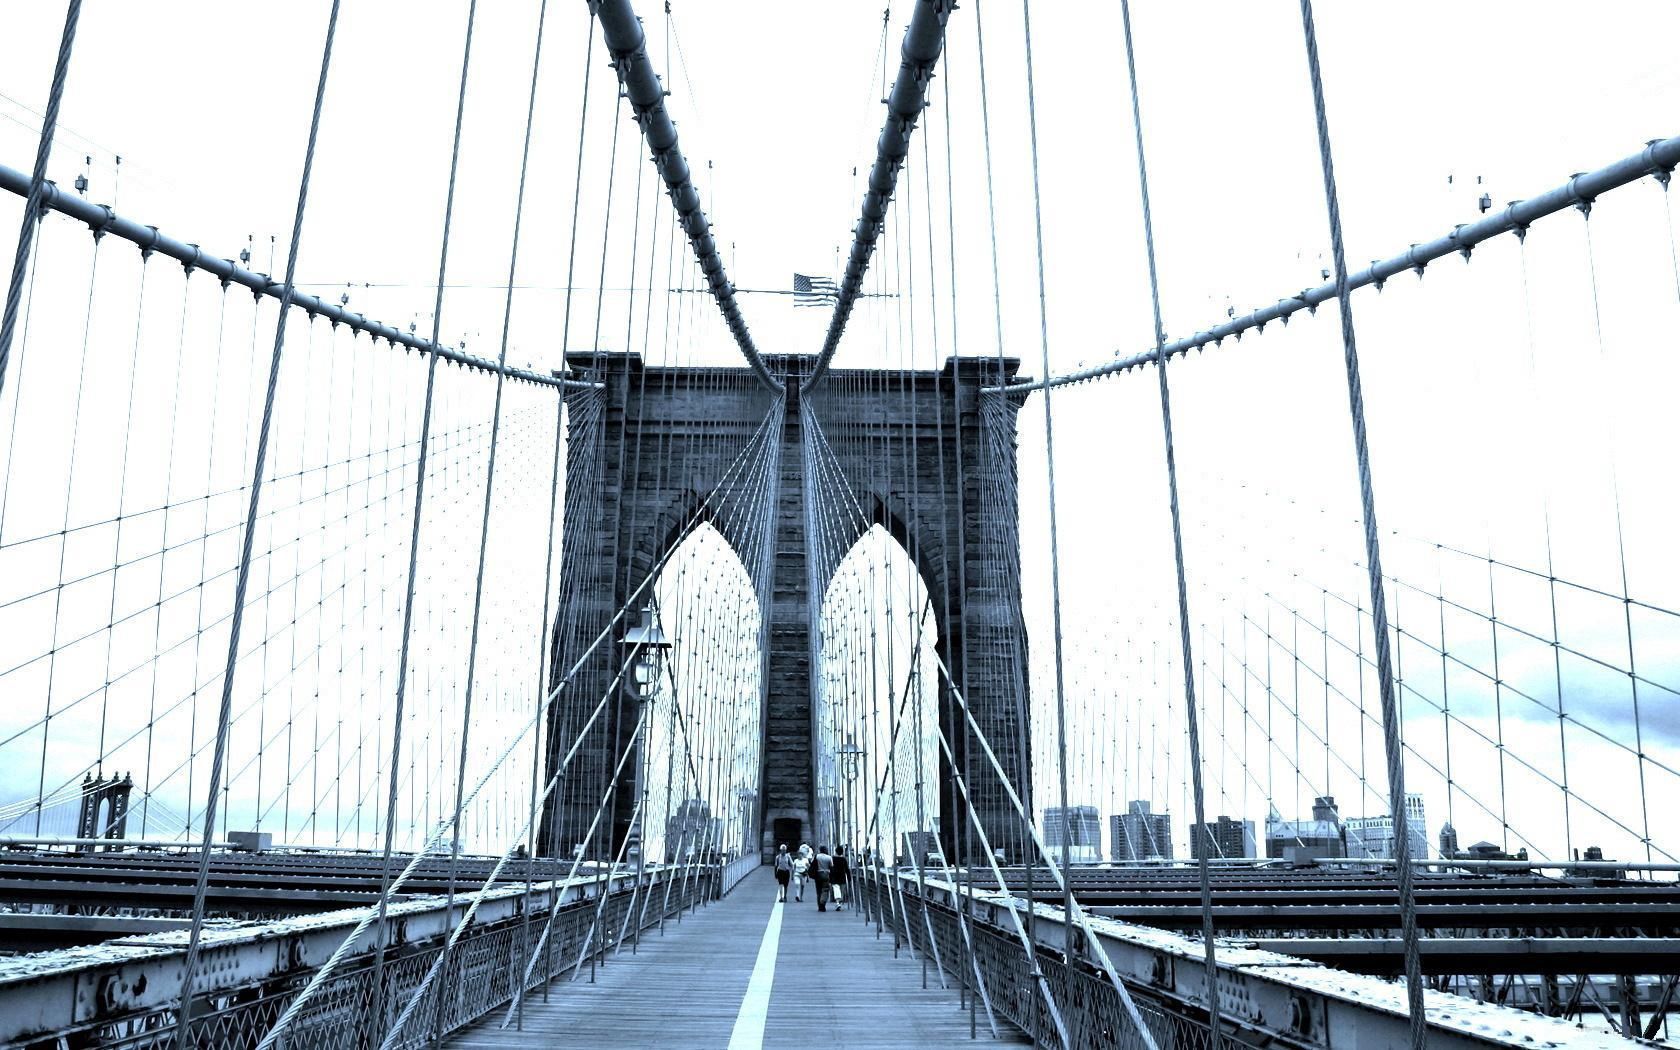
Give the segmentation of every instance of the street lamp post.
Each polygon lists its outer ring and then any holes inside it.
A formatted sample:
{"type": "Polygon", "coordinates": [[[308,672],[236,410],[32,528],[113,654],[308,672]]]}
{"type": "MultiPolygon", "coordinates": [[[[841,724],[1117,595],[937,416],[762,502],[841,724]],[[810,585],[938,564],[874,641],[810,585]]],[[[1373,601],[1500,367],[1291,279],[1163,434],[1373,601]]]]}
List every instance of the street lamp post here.
{"type": "Polygon", "coordinates": [[[665,655],[673,645],[655,621],[659,613],[651,600],[642,612],[640,624],[626,631],[620,644],[626,652],[626,659],[634,660],[630,674],[626,680],[625,687],[630,696],[639,702],[649,702],[657,696],[665,655]]]}
{"type": "MultiPolygon", "coordinates": [[[[862,760],[866,752],[857,746],[855,736],[848,733],[846,742],[839,750],[840,770],[845,789],[846,800],[849,806],[852,795],[852,785],[861,774],[862,760]]],[[[840,827],[841,800],[837,799],[835,806],[835,819],[837,835],[840,827]]],[[[849,830],[855,832],[855,827],[849,830]]]]}
{"type": "MultiPolygon", "coordinates": [[[[650,704],[658,696],[664,660],[672,645],[656,622],[658,611],[651,599],[643,609],[638,625],[627,630],[620,643],[627,661],[631,661],[630,669],[623,682],[623,690],[638,706],[650,704]]],[[[644,766],[648,750],[643,746],[635,769],[636,797],[643,802],[642,813],[627,831],[627,849],[635,851],[638,884],[644,872],[644,853],[641,828],[645,823],[645,798],[646,778],[644,766]]],[[[638,724],[645,726],[646,712],[638,709],[638,724]]]]}

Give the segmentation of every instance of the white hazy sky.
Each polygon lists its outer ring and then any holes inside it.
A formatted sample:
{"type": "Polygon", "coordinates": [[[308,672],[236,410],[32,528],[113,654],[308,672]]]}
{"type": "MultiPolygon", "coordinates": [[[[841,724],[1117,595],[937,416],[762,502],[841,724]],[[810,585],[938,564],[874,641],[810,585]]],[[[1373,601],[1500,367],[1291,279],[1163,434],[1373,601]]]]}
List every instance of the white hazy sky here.
{"type": "MultiPolygon", "coordinates": [[[[1549,547],[1561,578],[1680,608],[1680,567],[1671,551],[1675,308],[1672,214],[1649,180],[1600,203],[1591,222],[1596,315],[1581,219],[1565,214],[1536,227],[1525,250],[1503,242],[1357,299],[1384,525],[1426,541],[1408,554],[1397,539],[1388,566],[1425,589],[1441,622],[1441,594],[1485,610],[1487,575],[1439,564],[1435,541],[1542,570],[1549,547]]],[[[1481,191],[1498,203],[1536,194],[1675,132],[1680,108],[1680,6],[1662,3],[1416,3],[1400,8],[1325,1],[1317,13],[1350,262],[1356,266],[1473,220],[1481,191]]],[[[89,198],[225,256],[255,237],[255,269],[268,269],[268,237],[288,231],[328,4],[122,3],[86,4],[50,175],[67,185],[91,158],[89,198]]],[[[1297,7],[1284,2],[1143,3],[1134,10],[1166,329],[1179,336],[1318,282],[1327,240],[1297,7]]],[[[649,43],[733,280],[742,288],[787,289],[791,272],[834,273],[849,236],[880,121],[881,8],[868,3],[673,1],[671,18],[643,3],[649,43]]],[[[1270,610],[1292,622],[1327,591],[1358,596],[1345,404],[1331,310],[1206,355],[1174,370],[1199,664],[1270,610]]],[[[1159,665],[1173,640],[1154,378],[1139,374],[1056,396],[1060,482],[1069,662],[1082,739],[1127,739],[1162,768],[1093,745],[1072,759],[1102,806],[1142,796],[1187,816],[1178,708],[1159,665]]],[[[348,0],[343,7],[298,270],[300,284],[393,324],[429,326],[465,4],[348,0]]],[[[859,308],[840,365],[897,364],[996,351],[975,32],[984,18],[1005,351],[1041,373],[1020,5],[978,0],[960,7],[888,244],[911,254],[877,278],[906,295],[922,341],[904,344],[889,303],[859,308]],[[929,278],[924,174],[936,202],[929,278]]],[[[654,182],[631,124],[622,129],[610,223],[606,203],[613,82],[580,2],[550,4],[509,358],[555,368],[565,347],[641,348],[644,322],[623,316],[627,284],[665,286],[666,215],[650,272],[654,182]],[[561,335],[585,48],[595,52],[584,170],[570,339],[561,335]],[[604,285],[605,320],[596,334],[594,288],[604,285]],[[645,179],[635,235],[635,171],[645,179]]],[[[1145,349],[1151,335],[1118,4],[1039,3],[1033,27],[1052,371],[1145,349]]],[[[443,339],[496,354],[537,4],[511,0],[480,4],[449,275],[443,339]]],[[[1433,828],[1449,810],[1472,841],[1511,825],[1545,853],[1602,841],[1621,856],[1643,855],[1642,836],[1680,850],[1672,814],[1633,817],[1631,798],[1672,796],[1673,778],[1655,771],[1640,789],[1624,753],[1584,740],[1571,751],[1572,788],[1638,830],[1624,833],[1590,813],[1565,837],[1557,811],[1518,799],[1561,794],[1537,771],[1496,807],[1498,752],[1454,734],[1453,788],[1425,728],[1451,723],[1416,696],[1407,718],[1433,828]]],[[[1215,807],[1261,818],[1270,799],[1288,816],[1328,789],[1354,814],[1380,808],[1380,750],[1329,771],[1312,743],[1268,744],[1252,699],[1268,692],[1232,662],[1224,689],[1205,672],[1215,807]]],[[[0,46],[0,163],[28,170],[63,11],[55,4],[11,10],[0,46]]],[[[1502,673],[1529,696],[1550,676],[1616,741],[1651,732],[1650,752],[1675,765],[1675,693],[1647,694],[1638,727],[1615,682],[1588,686],[1507,638],[1502,673]]],[[[1625,670],[1630,632],[1636,665],[1671,685],[1680,655],[1672,617],[1626,627],[1620,601],[1580,600],[1560,615],[1559,640],[1625,670]]],[[[1038,704],[1049,702],[1041,397],[1022,414],[1023,541],[1038,704]]],[[[827,318],[775,296],[743,296],[743,310],[762,349],[814,353],[827,318]]],[[[1432,660],[1472,723],[1491,726],[1499,703],[1466,667],[1402,647],[1402,664],[1432,660]]],[[[1557,718],[1519,719],[1510,748],[1556,779],[1557,718]]],[[[1493,667],[1493,637],[1471,625],[1418,628],[1474,667],[1493,667]]],[[[1494,586],[1502,618],[1538,613],[1546,600],[1513,577],[1494,586]]],[[[725,364],[737,356],[714,324],[671,359],[725,364]]],[[[1251,637],[1249,667],[1295,660],[1251,637]]],[[[1370,720],[1328,715],[1323,731],[1348,739],[1370,720]]],[[[1363,682],[1350,661],[1324,675],[1353,696],[1363,682]]],[[[890,8],[886,52],[895,54],[910,5],[890,8]]],[[[0,246],[9,250],[16,202],[0,202],[0,246]]],[[[1273,687],[1268,718],[1299,704],[1273,687]]],[[[1401,628],[1423,601],[1401,588],[1401,628]]]]}
{"type": "MultiPolygon", "coordinates": [[[[1352,259],[1386,255],[1474,216],[1474,190],[1449,190],[1480,175],[1497,202],[1533,194],[1672,131],[1680,78],[1664,44],[1680,27],[1680,11],[1661,3],[1606,3],[1585,14],[1560,3],[1422,3],[1380,13],[1361,4],[1324,3],[1318,17],[1352,259]]],[[[96,201],[113,197],[112,153],[124,156],[122,210],[223,254],[289,226],[327,4],[309,1],[274,10],[241,4],[89,5],[84,15],[52,174],[68,181],[91,149],[96,201]]],[[[1135,20],[1169,331],[1189,331],[1237,306],[1259,304],[1316,279],[1325,235],[1298,16],[1290,3],[1136,4],[1135,20]]],[[[854,221],[860,193],[851,169],[868,167],[879,122],[880,7],[853,3],[676,3],[671,20],[681,56],[665,60],[665,19],[655,4],[642,12],[687,154],[701,172],[705,202],[738,286],[785,288],[793,269],[829,273],[854,221]]],[[[465,5],[363,1],[343,6],[299,279],[415,285],[353,300],[403,320],[430,307],[465,5]]],[[[1135,180],[1117,5],[1042,5],[1035,11],[1040,132],[1048,261],[1054,271],[1052,361],[1067,364],[1144,346],[1135,180]]],[[[1034,350],[1020,7],[995,1],[961,8],[952,20],[945,80],[952,91],[961,287],[988,287],[974,44],[977,13],[985,18],[1010,350],[1034,350]]],[[[480,4],[476,60],[470,85],[452,278],[472,284],[503,281],[536,4],[512,1],[480,4]]],[[[552,4],[538,113],[522,283],[563,283],[585,21],[582,4],[552,4]]],[[[28,125],[44,102],[61,12],[57,5],[25,5],[0,43],[6,114],[28,125]]],[[[748,299],[748,321],[768,350],[812,352],[823,320],[773,299],[748,299]]],[[[534,294],[515,339],[532,360],[553,361],[554,296],[534,294]]],[[[491,293],[452,304],[446,334],[495,333],[500,301],[491,293]]],[[[0,123],[0,147],[14,168],[28,169],[34,137],[11,119],[0,123]]],[[[600,184],[587,187],[595,222],[583,225],[584,261],[599,264],[600,184]]],[[[598,53],[593,117],[603,118],[611,80],[598,53]]],[[[895,52],[909,5],[892,13],[888,49],[895,52]]],[[[602,160],[608,133],[591,123],[591,156],[602,160]]],[[[614,228],[623,229],[629,192],[620,190],[614,228]]],[[[868,345],[852,340],[844,361],[868,357],[868,345]]],[[[946,112],[937,92],[929,123],[941,126],[946,112]]]]}

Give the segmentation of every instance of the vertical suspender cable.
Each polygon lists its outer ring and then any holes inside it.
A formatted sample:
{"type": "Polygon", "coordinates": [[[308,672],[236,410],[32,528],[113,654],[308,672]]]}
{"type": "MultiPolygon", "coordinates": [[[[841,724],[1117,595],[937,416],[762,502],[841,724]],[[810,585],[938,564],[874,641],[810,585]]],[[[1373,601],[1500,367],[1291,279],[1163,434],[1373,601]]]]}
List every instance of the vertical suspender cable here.
{"type": "MultiPolygon", "coordinates": [[[[596,9],[591,4],[589,25],[584,36],[585,48],[579,114],[579,130],[574,171],[574,194],[569,235],[568,258],[561,339],[562,359],[570,348],[569,336],[574,292],[578,221],[580,210],[583,166],[594,50],[593,37],[596,9]]],[[[558,857],[564,826],[568,822],[567,785],[563,780],[557,784],[552,800],[547,803],[553,816],[545,822],[543,847],[546,854],[558,857]]],[[[567,638],[573,625],[570,612],[557,612],[554,639],[545,641],[554,651],[550,672],[551,677],[560,673],[563,636],[567,638]]],[[[563,536],[561,590],[567,593],[565,563],[570,537],[563,536]]],[[[566,722],[561,712],[551,711],[548,717],[551,729],[566,722]]],[[[568,443],[568,504],[573,492],[570,477],[572,452],[568,443]]],[[[521,1007],[523,1002],[523,987],[518,992],[521,1007]]],[[[574,606],[583,604],[574,597],[574,606]]]]}
{"type": "Polygon", "coordinates": [[[1405,799],[1400,720],[1393,674],[1366,423],[1339,208],[1311,0],[1299,0],[1310,77],[1333,260],[1351,418],[1360,489],[1373,622],[1392,818],[1410,1023],[1412,1050],[1424,1050],[1427,1043],[1411,853],[1405,799]]]}
{"type": "Polygon", "coordinates": [[[70,0],[67,11],[37,147],[37,151],[9,280],[3,314],[0,318],[0,392],[3,390],[21,302],[24,282],[37,225],[42,217],[46,180],[46,169],[51,153],[70,60],[82,5],[81,0],[70,0]]]}
{"type": "MultiPolygon", "coordinates": [[[[383,974],[394,827],[392,816],[396,804],[412,633],[413,610],[418,561],[418,547],[422,523],[438,354],[429,354],[425,390],[419,432],[415,492],[396,685],[391,762],[386,805],[386,824],[382,855],[379,912],[374,977],[376,1004],[375,1017],[381,1026],[385,1016],[383,974]]],[[[438,345],[456,184],[458,171],[465,98],[476,15],[476,0],[470,0],[465,33],[459,86],[432,319],[432,346],[438,345]]]]}
{"type": "Polygon", "coordinates": [[[1158,276],[1130,13],[1129,0],[1120,0],[1133,117],[1152,314],[1175,567],[1180,634],[1185,690],[1187,735],[1192,778],[1195,823],[1192,832],[1192,851],[1197,861],[1206,972],[1205,982],[1211,1047],[1216,1050],[1222,1045],[1216,945],[1214,939],[1208,846],[1195,850],[1197,835],[1206,833],[1204,786],[1194,682],[1186,574],[1166,359],[1162,351],[1165,339],[1161,313],[1158,276]]]}
{"type": "MultiPolygon", "coordinates": [[[[1001,285],[997,229],[995,184],[990,130],[989,105],[983,31],[984,20],[979,0],[975,0],[976,48],[980,100],[983,151],[985,158],[990,256],[993,281],[994,328],[996,343],[997,382],[1000,387],[1007,383],[1001,303],[1001,285]]],[[[1023,642],[1019,640],[1010,653],[1011,676],[1018,724],[1027,727],[1029,701],[1026,694],[1023,642]]],[[[1029,746],[1025,727],[1015,740],[1023,784],[1019,785],[1024,804],[1023,820],[1030,821],[1034,803],[1029,746]]],[[[1031,936],[1036,907],[1027,912],[1025,942],[1030,972],[1038,973],[1034,942],[1031,936]]],[[[1032,893],[1033,869],[1031,848],[1022,849],[1029,899],[1032,893]]],[[[1038,1032],[1038,1012],[1035,1007],[1030,1014],[1030,1031],[1036,1042],[1038,1032]]],[[[1034,982],[1031,986],[1034,995],[1038,994],[1042,982],[1034,982]]],[[[1013,524],[1016,535],[1012,537],[1018,547],[1018,518],[1013,524]]],[[[964,732],[968,742],[974,740],[965,723],[964,732]]],[[[982,417],[985,413],[983,403],[977,406],[982,417]]],[[[986,428],[982,419],[982,434],[986,428]]],[[[1016,637],[1024,639],[1024,632],[1016,637]]]]}
{"type": "Polygon", "coordinates": [[[310,127],[305,151],[289,247],[284,287],[279,308],[262,420],[254,464],[241,553],[235,581],[227,657],[223,677],[217,731],[205,811],[188,946],[182,974],[175,1046],[188,1047],[192,981],[201,941],[213,830],[228,735],[234,678],[259,505],[283,349],[301,233],[341,0],[334,0],[328,18],[310,127]]]}
{"type": "MultiPolygon", "coordinates": [[[[505,390],[505,373],[515,278],[522,224],[532,130],[540,68],[547,5],[545,0],[539,10],[513,226],[498,361],[482,515],[463,704],[451,848],[447,878],[445,925],[452,925],[456,890],[457,867],[460,851],[463,798],[481,622],[483,590],[505,390]]],[[[433,1039],[442,1038],[445,997],[440,997],[433,1039]]],[[[541,733],[534,734],[533,747],[540,745],[541,733]]]]}
{"type": "MultiPolygon", "coordinates": [[[[960,683],[966,697],[968,689],[971,642],[967,612],[967,520],[962,425],[962,384],[957,283],[958,277],[954,211],[954,183],[950,110],[951,61],[947,54],[945,84],[942,93],[946,171],[946,225],[950,280],[950,293],[952,385],[951,396],[952,417],[951,438],[954,453],[955,527],[958,614],[954,625],[947,610],[947,621],[960,639],[961,653],[960,683]]],[[[974,859],[971,821],[962,819],[961,846],[953,832],[953,846],[960,859],[965,893],[957,898],[962,902],[959,920],[972,969],[980,977],[970,928],[974,859]]],[[[961,767],[951,762],[951,811],[953,818],[960,808],[966,812],[967,800],[959,798],[956,783],[969,784],[972,779],[965,727],[961,767]]],[[[978,999],[987,992],[979,979],[967,996],[971,1040],[977,1037],[978,999]]],[[[940,440],[942,484],[944,479],[943,458],[944,444],[943,402],[936,381],[936,431],[940,440]]],[[[946,689],[946,708],[954,735],[957,723],[954,703],[946,689]]],[[[989,996],[986,1002],[989,1023],[997,1034],[989,996]]],[[[956,655],[958,647],[947,640],[947,651],[956,655]]],[[[950,505],[942,491],[941,503],[948,513],[950,505]]],[[[963,987],[967,987],[968,970],[962,970],[963,987]]]]}
{"type": "MultiPolygon", "coordinates": [[[[1066,766],[1066,722],[1057,523],[1052,402],[1047,388],[1044,403],[1044,425],[1047,479],[1046,495],[1049,545],[1052,616],[1052,641],[1057,727],[1059,797],[1064,825],[1060,866],[1065,873],[1071,869],[1070,839],[1065,826],[1068,816],[1068,782],[1066,766]]],[[[1031,35],[1030,1],[1023,0],[1024,51],[1035,226],[1036,261],[1040,321],[1041,361],[1044,374],[1050,374],[1044,247],[1031,35]]],[[[1072,878],[1063,878],[1063,921],[1071,927],[1073,919],[1072,878]]],[[[1033,889],[1029,886],[1029,899],[1034,899],[1033,889]]],[[[1029,812],[1023,815],[1029,822],[1032,816],[1029,812]]]]}
{"type": "MultiPolygon", "coordinates": [[[[542,586],[543,606],[541,630],[538,641],[538,670],[535,703],[540,717],[546,689],[548,671],[550,608],[555,557],[554,542],[559,523],[559,500],[562,449],[565,443],[566,401],[561,390],[556,403],[554,445],[544,581],[542,586]]],[[[526,893],[527,900],[522,913],[520,942],[522,950],[528,946],[529,916],[537,853],[537,788],[542,776],[541,757],[547,745],[540,728],[534,742],[528,819],[526,893]]],[[[516,1030],[523,1029],[523,994],[517,999],[516,1030]]],[[[563,612],[556,607],[554,618],[557,624],[563,612]]]]}

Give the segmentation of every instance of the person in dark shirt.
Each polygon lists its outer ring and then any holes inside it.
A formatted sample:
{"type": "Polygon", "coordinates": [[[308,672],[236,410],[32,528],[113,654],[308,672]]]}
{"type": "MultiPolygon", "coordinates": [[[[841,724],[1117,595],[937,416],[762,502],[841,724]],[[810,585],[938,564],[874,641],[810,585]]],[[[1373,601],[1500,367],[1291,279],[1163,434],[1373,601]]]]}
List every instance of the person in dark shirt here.
{"type": "Polygon", "coordinates": [[[819,847],[809,867],[809,874],[815,882],[817,910],[822,912],[827,910],[826,905],[829,900],[834,859],[824,844],[819,847]]]}
{"type": "Polygon", "coordinates": [[[841,845],[836,847],[833,859],[830,880],[832,894],[837,910],[844,910],[845,904],[845,889],[849,875],[849,865],[845,846],[841,845]]]}

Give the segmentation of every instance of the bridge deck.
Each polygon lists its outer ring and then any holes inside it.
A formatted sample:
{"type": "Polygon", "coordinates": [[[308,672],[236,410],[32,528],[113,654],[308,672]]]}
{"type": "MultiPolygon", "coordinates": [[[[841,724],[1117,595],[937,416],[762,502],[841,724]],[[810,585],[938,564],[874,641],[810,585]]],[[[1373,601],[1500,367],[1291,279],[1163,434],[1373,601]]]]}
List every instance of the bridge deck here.
{"type": "MultiPolygon", "coordinates": [[[[943,991],[930,965],[927,991],[921,985],[922,962],[906,948],[894,958],[890,931],[881,937],[852,910],[818,913],[809,888],[802,903],[788,902],[776,916],[774,878],[767,869],[750,877],[727,897],[667,925],[664,934],[649,930],[633,956],[627,946],[598,969],[592,985],[587,967],[576,982],[556,981],[545,1004],[539,996],[527,1001],[523,1032],[501,1028],[502,1010],[457,1035],[449,1045],[466,1050],[494,1050],[552,1045],[678,1050],[758,1050],[762,1047],[816,1045],[857,1050],[910,1046],[933,1048],[971,1047],[968,1009],[961,1007],[955,986],[943,991]],[[754,1011],[761,1011],[762,1027],[753,1024],[754,1011]]],[[[977,1030],[982,1041],[992,1039],[982,1011],[977,1030]]],[[[1008,1042],[1017,1034],[1000,1020],[1008,1042]]]]}

